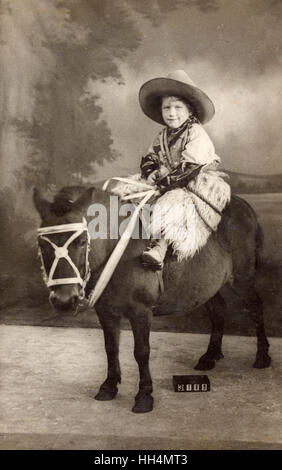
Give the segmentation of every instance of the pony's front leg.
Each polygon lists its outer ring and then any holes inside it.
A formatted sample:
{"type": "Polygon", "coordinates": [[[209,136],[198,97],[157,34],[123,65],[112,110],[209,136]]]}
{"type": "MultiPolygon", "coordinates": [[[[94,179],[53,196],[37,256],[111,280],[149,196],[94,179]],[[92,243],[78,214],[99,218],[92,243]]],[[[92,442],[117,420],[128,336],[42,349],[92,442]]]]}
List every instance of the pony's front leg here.
{"type": "Polygon", "coordinates": [[[138,306],[129,316],[130,321],[134,337],[134,356],[139,368],[140,379],[139,384],[139,390],[135,398],[135,404],[132,409],[133,412],[138,413],[143,413],[151,411],[153,408],[153,400],[152,393],[153,389],[152,385],[152,381],[149,368],[149,362],[150,348],[149,339],[152,317],[152,312],[149,308],[138,306]]]}
{"type": "Polygon", "coordinates": [[[120,317],[111,314],[99,313],[97,312],[104,334],[105,346],[108,363],[108,369],[107,378],[100,387],[98,394],[95,397],[96,400],[104,401],[113,399],[117,395],[118,389],[117,384],[121,382],[121,374],[119,360],[119,348],[120,326],[120,317]]]}

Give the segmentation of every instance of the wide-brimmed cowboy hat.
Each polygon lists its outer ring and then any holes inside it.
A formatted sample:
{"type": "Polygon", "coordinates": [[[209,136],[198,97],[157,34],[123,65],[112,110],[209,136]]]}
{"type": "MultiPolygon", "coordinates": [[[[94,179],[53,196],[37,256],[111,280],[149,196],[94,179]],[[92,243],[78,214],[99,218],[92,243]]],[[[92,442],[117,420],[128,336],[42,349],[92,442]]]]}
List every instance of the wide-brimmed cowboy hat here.
{"type": "Polygon", "coordinates": [[[211,120],[214,115],[215,111],[213,103],[207,95],[202,90],[198,88],[186,73],[184,70],[176,70],[170,74],[165,78],[157,78],[147,81],[141,88],[139,94],[139,102],[144,113],[150,118],[158,123],[165,125],[162,117],[161,104],[161,98],[165,96],[174,96],[182,98],[192,106],[196,115],[201,123],[203,124],[211,120]]]}

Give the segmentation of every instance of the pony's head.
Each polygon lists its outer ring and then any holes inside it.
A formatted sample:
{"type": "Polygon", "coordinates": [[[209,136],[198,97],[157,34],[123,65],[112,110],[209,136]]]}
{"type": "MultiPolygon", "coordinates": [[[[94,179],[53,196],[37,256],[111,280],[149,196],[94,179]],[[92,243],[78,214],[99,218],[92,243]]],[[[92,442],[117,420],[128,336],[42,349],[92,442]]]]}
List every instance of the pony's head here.
{"type": "Polygon", "coordinates": [[[93,197],[94,188],[66,187],[61,190],[55,197],[52,203],[48,202],[37,188],[34,189],[33,199],[36,208],[41,218],[41,225],[38,231],[38,238],[39,254],[41,258],[43,275],[46,284],[50,291],[50,302],[56,310],[77,310],[79,299],[84,298],[84,290],[90,275],[88,256],[90,241],[85,215],[93,197]]]}

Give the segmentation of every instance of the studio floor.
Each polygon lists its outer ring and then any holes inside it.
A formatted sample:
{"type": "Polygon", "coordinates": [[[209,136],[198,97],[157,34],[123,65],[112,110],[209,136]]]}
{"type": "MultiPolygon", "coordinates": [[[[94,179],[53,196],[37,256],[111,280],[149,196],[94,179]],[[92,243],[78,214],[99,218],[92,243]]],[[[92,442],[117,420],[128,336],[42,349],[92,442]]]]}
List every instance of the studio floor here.
{"type": "Polygon", "coordinates": [[[160,332],[151,332],[151,370],[154,386],[154,411],[140,415],[131,412],[138,385],[138,371],[133,355],[133,340],[131,331],[122,331],[121,338],[120,357],[122,372],[122,383],[119,387],[119,395],[111,402],[100,402],[93,399],[105,377],[106,367],[103,333],[97,329],[2,325],[0,331],[1,386],[0,391],[0,449],[92,449],[113,450],[174,449],[180,450],[201,449],[282,449],[282,402],[281,398],[282,376],[281,338],[270,338],[270,353],[273,360],[270,369],[258,370],[252,368],[256,350],[256,341],[255,337],[225,336],[223,343],[224,359],[218,362],[215,369],[206,373],[211,381],[211,391],[200,393],[175,393],[172,383],[172,375],[201,374],[193,369],[199,357],[205,352],[209,339],[208,335],[200,334],[160,332]]]}

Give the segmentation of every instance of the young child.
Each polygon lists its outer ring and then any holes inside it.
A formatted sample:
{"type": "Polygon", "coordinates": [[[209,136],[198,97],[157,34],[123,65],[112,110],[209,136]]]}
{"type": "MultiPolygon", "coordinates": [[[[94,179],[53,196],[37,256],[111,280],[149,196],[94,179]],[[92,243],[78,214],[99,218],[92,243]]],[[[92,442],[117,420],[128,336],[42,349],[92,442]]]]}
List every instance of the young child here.
{"type": "MultiPolygon", "coordinates": [[[[202,168],[216,169],[221,159],[216,155],[213,143],[201,124],[208,122],[214,115],[214,105],[207,95],[195,85],[186,73],[178,69],[166,78],[156,78],[145,83],[140,90],[139,99],[142,110],[149,117],[156,122],[166,126],[156,137],[146,156],[141,159],[141,171],[142,177],[152,184],[162,177],[166,176],[177,167],[181,166],[183,170],[189,167],[193,168],[199,165],[206,165],[202,168]]],[[[167,249],[167,241],[163,238],[159,240],[153,240],[148,249],[143,252],[142,257],[143,262],[157,269],[162,269],[167,249]]]]}

